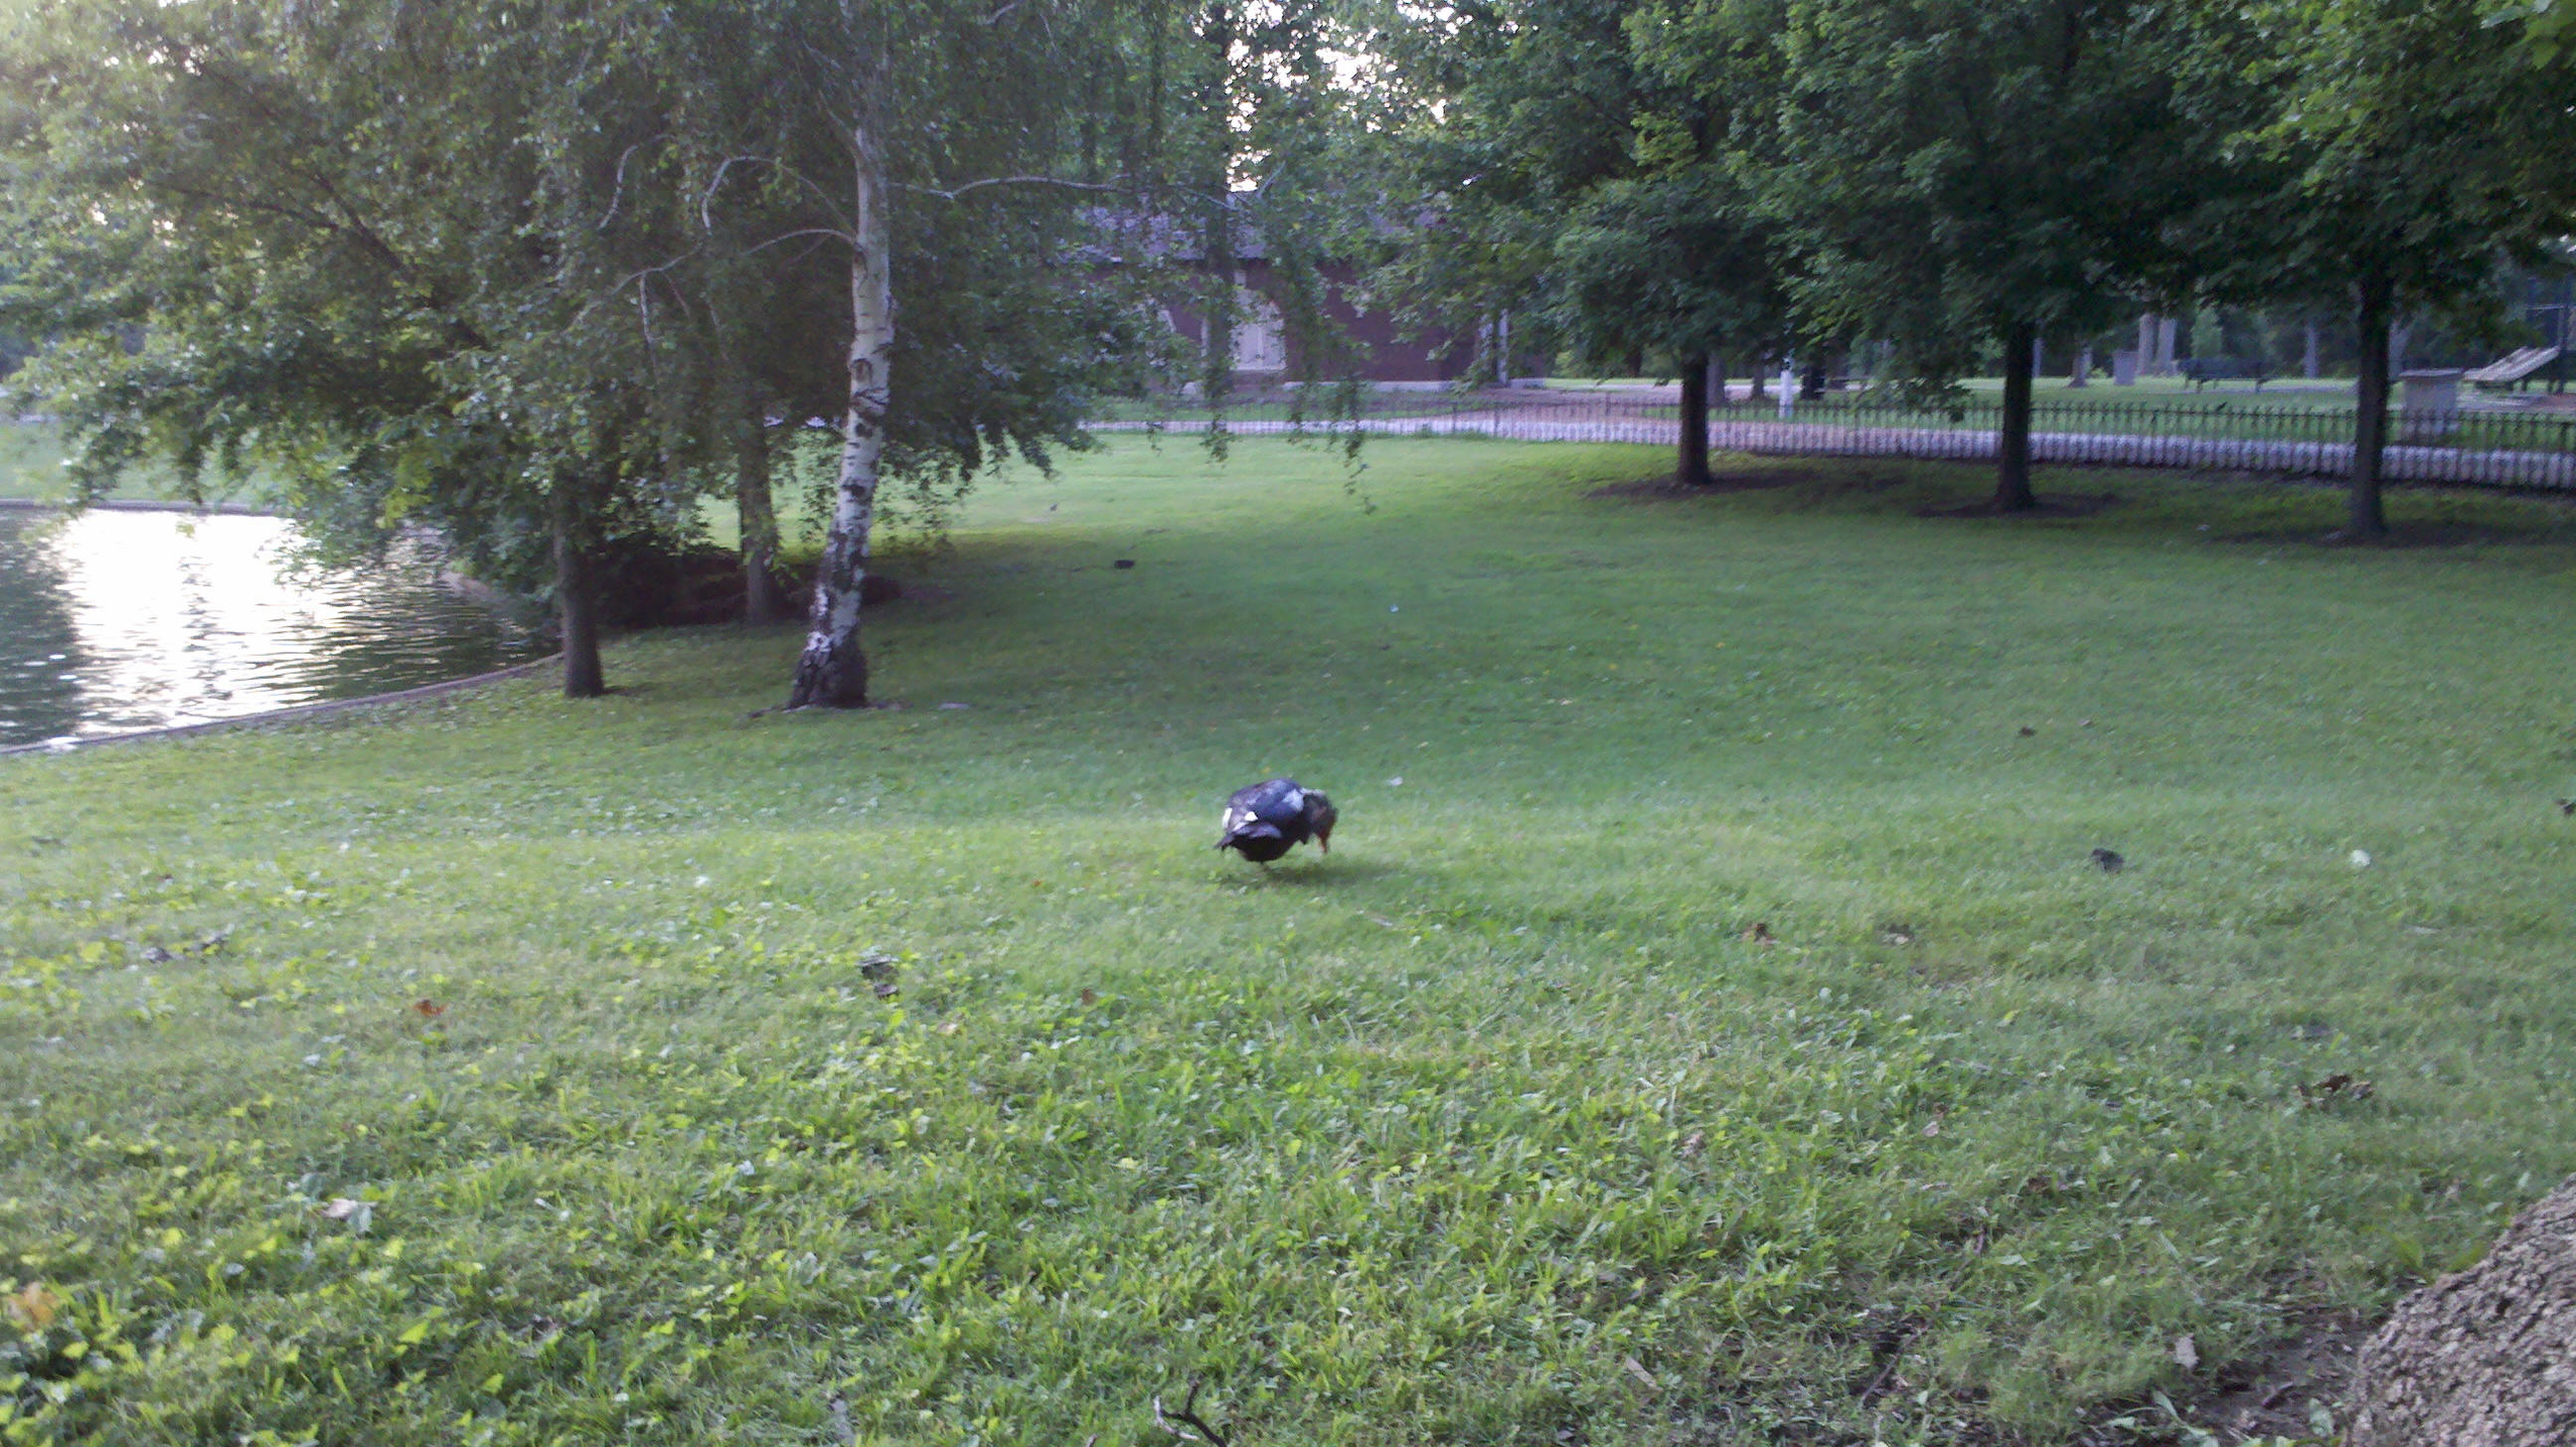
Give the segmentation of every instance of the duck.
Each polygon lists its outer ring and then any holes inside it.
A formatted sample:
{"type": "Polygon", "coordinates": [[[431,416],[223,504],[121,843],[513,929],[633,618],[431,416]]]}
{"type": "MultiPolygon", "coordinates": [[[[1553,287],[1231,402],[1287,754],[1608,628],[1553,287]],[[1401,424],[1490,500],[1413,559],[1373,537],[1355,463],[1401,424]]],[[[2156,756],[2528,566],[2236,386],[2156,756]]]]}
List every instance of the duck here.
{"type": "Polygon", "coordinates": [[[1265,866],[1285,855],[1293,846],[1313,838],[1321,852],[1329,853],[1329,841],[1338,813],[1324,793],[1305,788],[1292,778],[1279,777],[1240,789],[1230,795],[1221,818],[1221,837],[1215,848],[1235,850],[1245,859],[1265,866]]]}

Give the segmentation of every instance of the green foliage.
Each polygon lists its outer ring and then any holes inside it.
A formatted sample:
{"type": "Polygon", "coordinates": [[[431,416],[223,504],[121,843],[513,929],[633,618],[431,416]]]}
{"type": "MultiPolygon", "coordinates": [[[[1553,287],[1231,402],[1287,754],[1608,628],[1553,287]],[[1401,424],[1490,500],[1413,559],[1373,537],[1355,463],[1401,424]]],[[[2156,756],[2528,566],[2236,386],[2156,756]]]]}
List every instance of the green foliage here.
{"type": "Polygon", "coordinates": [[[1956,468],[1730,463],[1786,483],[1680,504],[1587,495],[1660,466],[1647,450],[1372,443],[1373,514],[1350,508],[1334,460],[1272,442],[1241,442],[1233,470],[1130,442],[968,501],[949,552],[877,626],[889,711],[745,720],[797,644],[786,630],[659,633],[620,646],[631,691],[571,709],[535,680],[339,723],[0,763],[0,1297],[0,1441],[831,1441],[968,1443],[1159,1443],[1148,1400],[1205,1373],[1201,1409],[1248,1443],[1890,1441],[2189,1442],[2194,1400],[2320,1307],[2367,1310],[2486,1240],[2575,1162],[2564,883],[2576,734],[2547,706],[2569,648],[2567,519],[2541,504],[2405,494],[2400,513],[2494,536],[2497,546],[2362,554],[2297,545],[2332,509],[2317,489],[2119,478],[2123,503],[2083,522],[2004,530],[1917,517],[1974,486],[1956,468]],[[1332,856],[1251,871],[1207,849],[1224,791],[1273,770],[1331,789],[1345,814],[1332,856]],[[2344,1070],[2377,1082],[2370,1099],[2308,1107],[2295,1087],[2344,1070]]]}
{"type": "Polygon", "coordinates": [[[1798,295],[1815,326],[1892,341],[1899,372],[1932,390],[1975,372],[1978,349],[2017,326],[2043,337],[2092,334],[2173,271],[2168,227],[2183,220],[2212,183],[2215,136],[2196,121],[2177,82],[2177,60],[2202,41],[2175,6],[2109,3],[1801,0],[1781,7],[1776,56],[1784,87],[1776,129],[1777,160],[1762,171],[1764,194],[1792,228],[1803,262],[1798,295]]]}
{"type": "Polygon", "coordinates": [[[1633,0],[1542,0],[1407,16],[1384,36],[1391,92],[1402,97],[1403,118],[1394,128],[1399,192],[1427,198],[1424,232],[1399,249],[1390,274],[1455,331],[1465,335],[1516,308],[1516,347],[1534,344],[1601,366],[1643,352],[1666,366],[1688,366],[1715,352],[1763,356],[1782,343],[1787,323],[1774,240],[1737,173],[1742,127],[1759,119],[1758,84],[1733,51],[1694,36],[1691,76],[1676,79],[1652,9],[1633,0]]]}

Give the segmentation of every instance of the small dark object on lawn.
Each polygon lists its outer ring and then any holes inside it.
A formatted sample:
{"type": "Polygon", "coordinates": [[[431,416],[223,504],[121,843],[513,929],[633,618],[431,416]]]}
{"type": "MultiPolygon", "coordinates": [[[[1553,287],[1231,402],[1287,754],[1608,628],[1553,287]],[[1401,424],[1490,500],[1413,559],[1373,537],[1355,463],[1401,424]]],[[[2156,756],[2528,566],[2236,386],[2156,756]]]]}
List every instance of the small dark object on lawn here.
{"type": "Polygon", "coordinates": [[[2297,1086],[2298,1093],[2310,1106],[2321,1106],[2338,1097],[2353,1100],[2367,1099],[2374,1093],[2372,1082],[2359,1079],[2348,1073],[2339,1072],[2311,1085],[2302,1083],[2297,1086]]]}
{"type": "Polygon", "coordinates": [[[2022,737],[2030,737],[2035,736],[2036,730],[2033,726],[2024,725],[2019,728],[2019,735],[2022,737]]]}
{"type": "Polygon", "coordinates": [[[1741,932],[1741,939],[1766,946],[1776,943],[1776,938],[1766,921],[1757,921],[1741,932]]]}
{"type": "Polygon", "coordinates": [[[892,999],[899,993],[900,987],[897,981],[899,970],[896,962],[891,956],[871,955],[860,962],[858,968],[862,977],[870,982],[872,993],[880,1000],[892,999]]]}
{"type": "Polygon", "coordinates": [[[1115,559],[1112,566],[1118,570],[1130,570],[1136,567],[1136,560],[1127,558],[1115,559]]]}
{"type": "Polygon", "coordinates": [[[2118,873],[2124,868],[2126,862],[2121,855],[2109,849],[2098,847],[2091,850],[2090,859],[2105,873],[2118,873]]]}
{"type": "Polygon", "coordinates": [[[2576,799],[2562,799],[2555,801],[2563,816],[2576,816],[2576,799]]]}
{"type": "Polygon", "coordinates": [[[1282,776],[1233,792],[1221,817],[1221,838],[1214,847],[1235,849],[1244,859],[1265,865],[1285,855],[1294,845],[1313,839],[1324,853],[1329,853],[1329,837],[1337,821],[1337,812],[1325,794],[1306,789],[1292,779],[1282,776]]]}

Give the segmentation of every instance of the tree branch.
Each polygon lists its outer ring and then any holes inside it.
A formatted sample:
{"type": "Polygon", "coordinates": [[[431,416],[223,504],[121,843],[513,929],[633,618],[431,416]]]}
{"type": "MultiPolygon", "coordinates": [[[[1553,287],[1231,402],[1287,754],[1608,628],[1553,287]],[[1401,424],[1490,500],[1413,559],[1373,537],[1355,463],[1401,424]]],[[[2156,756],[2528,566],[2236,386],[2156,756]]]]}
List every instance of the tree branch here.
{"type": "Polygon", "coordinates": [[[1156,1394],[1152,1400],[1153,1413],[1158,1426],[1184,1441],[1205,1443],[1210,1447],[1227,1447],[1226,1439],[1195,1413],[1195,1401],[1203,1380],[1194,1376],[1190,1381],[1188,1394],[1180,1408],[1167,1417],[1160,1394],[1156,1394]],[[1173,1424],[1173,1417],[1195,1432],[1173,1424]]]}
{"type": "Polygon", "coordinates": [[[1022,175],[983,178],[948,189],[897,183],[898,188],[954,202],[975,190],[998,186],[1015,185],[1048,186],[1073,190],[1116,193],[1124,188],[1116,184],[1090,183],[1045,176],[1022,175]]]}

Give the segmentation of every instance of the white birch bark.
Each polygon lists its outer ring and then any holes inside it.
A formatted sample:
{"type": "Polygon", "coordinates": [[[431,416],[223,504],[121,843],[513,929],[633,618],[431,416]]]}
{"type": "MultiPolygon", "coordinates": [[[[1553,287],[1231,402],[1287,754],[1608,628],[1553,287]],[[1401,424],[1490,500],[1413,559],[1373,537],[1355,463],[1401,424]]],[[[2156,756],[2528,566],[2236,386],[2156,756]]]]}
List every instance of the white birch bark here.
{"type": "Polygon", "coordinates": [[[889,195],[874,137],[863,125],[853,133],[855,210],[853,216],[851,287],[853,335],[848,357],[849,391],[835,505],[813,595],[809,636],[798,667],[788,706],[863,707],[867,702],[867,668],[861,644],[861,590],[869,558],[871,529],[882,454],[895,320],[891,293],[889,195]]]}

